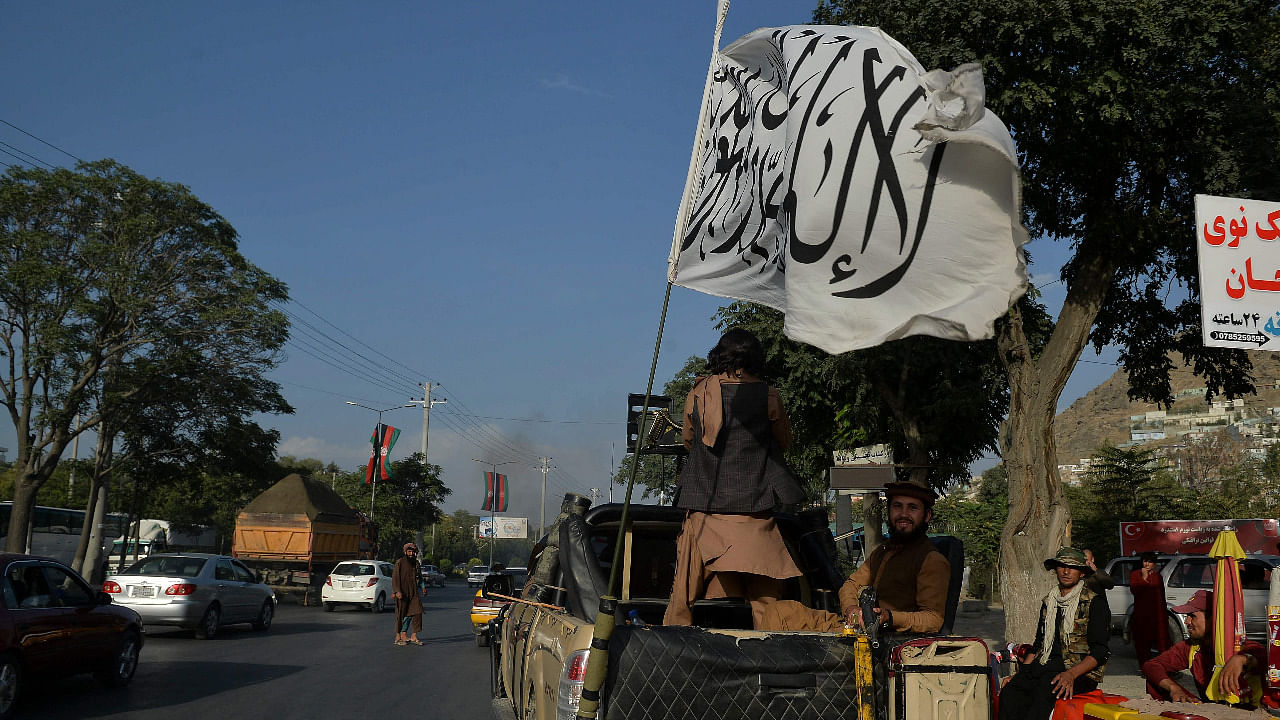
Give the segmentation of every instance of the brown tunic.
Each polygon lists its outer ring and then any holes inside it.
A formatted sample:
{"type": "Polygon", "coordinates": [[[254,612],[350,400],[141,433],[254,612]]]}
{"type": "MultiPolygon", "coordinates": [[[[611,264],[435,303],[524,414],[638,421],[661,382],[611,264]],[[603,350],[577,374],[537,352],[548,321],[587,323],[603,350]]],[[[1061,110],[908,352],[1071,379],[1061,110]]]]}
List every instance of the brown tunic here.
{"type": "Polygon", "coordinates": [[[421,630],[421,617],[423,610],[418,589],[419,564],[406,557],[401,557],[394,566],[392,591],[400,596],[396,601],[396,627],[398,632],[405,617],[411,618],[414,632],[421,630]]]}
{"type": "MultiPolygon", "coordinates": [[[[847,613],[858,606],[858,597],[862,588],[871,585],[876,587],[880,607],[889,609],[892,615],[893,629],[898,632],[931,633],[941,629],[945,615],[945,606],[950,575],[950,565],[925,536],[914,543],[904,546],[887,543],[879,547],[871,556],[844,584],[839,593],[842,608],[847,613]]],[[[757,624],[757,629],[779,631],[815,631],[838,632],[844,628],[845,618],[832,613],[810,608],[793,601],[780,601],[767,606],[757,624]]]]}

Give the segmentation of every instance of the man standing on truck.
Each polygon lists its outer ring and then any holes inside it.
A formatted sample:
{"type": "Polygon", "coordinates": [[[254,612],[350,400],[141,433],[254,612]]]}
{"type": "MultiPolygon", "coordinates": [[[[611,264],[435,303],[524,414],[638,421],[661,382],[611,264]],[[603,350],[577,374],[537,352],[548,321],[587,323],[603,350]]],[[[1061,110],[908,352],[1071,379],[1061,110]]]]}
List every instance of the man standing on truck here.
{"type": "MultiPolygon", "coordinates": [[[[1206,691],[1213,678],[1215,653],[1210,636],[1210,609],[1212,605],[1212,592],[1198,589],[1184,605],[1172,607],[1173,612],[1185,615],[1189,639],[1180,641],[1167,650],[1141,665],[1142,674],[1147,679],[1147,691],[1153,698],[1178,702],[1198,702],[1209,699],[1206,691]],[[1172,678],[1172,674],[1189,669],[1197,692],[1193,694],[1172,678]]],[[[1256,704],[1261,696],[1261,675],[1267,667],[1266,649],[1258,642],[1244,639],[1238,652],[1230,657],[1221,669],[1217,680],[1219,689],[1223,695],[1232,694],[1256,704]]]]}
{"type": "Polygon", "coordinates": [[[1035,640],[1018,671],[1002,690],[999,697],[999,720],[1048,720],[1058,699],[1068,699],[1077,694],[1095,690],[1101,681],[1109,655],[1110,613],[1105,594],[1095,592],[1081,581],[1091,571],[1084,553],[1076,548],[1064,547],[1044,563],[1046,569],[1054,571],[1058,584],[1043,600],[1035,640]]]}
{"type": "Polygon", "coordinates": [[[927,534],[936,494],[922,483],[896,482],[886,485],[890,534],[889,540],[878,547],[842,586],[838,596],[845,616],[808,608],[793,601],[777,602],[767,610],[764,621],[768,630],[812,630],[838,632],[847,626],[863,627],[859,599],[863,588],[874,587],[877,597],[876,611],[881,624],[898,632],[927,633],[939,631],[944,623],[950,568],[949,562],[934,546],[927,534]]]}
{"type": "Polygon", "coordinates": [[[790,426],[778,391],[762,381],[766,358],[759,340],[747,331],[736,327],[727,331],[706,357],[710,376],[698,378],[685,403],[682,439],[689,452],[688,465],[680,474],[674,505],[687,511],[677,543],[675,580],[664,619],[666,625],[692,625],[692,604],[698,600],[741,596],[750,603],[755,627],[761,630],[762,612],[779,597],[784,580],[801,575],[783,540],[772,515],[777,505],[801,503],[805,496],[781,457],[791,442],[790,426]]]}

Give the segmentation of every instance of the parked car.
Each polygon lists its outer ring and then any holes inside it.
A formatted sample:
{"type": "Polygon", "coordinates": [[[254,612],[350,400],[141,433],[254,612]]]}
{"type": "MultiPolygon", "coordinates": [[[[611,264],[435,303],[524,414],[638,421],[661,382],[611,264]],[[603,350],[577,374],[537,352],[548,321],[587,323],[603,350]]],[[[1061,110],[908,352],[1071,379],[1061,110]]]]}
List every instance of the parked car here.
{"type": "Polygon", "coordinates": [[[255,630],[266,631],[272,624],[277,600],[273,591],[245,566],[229,556],[200,553],[174,553],[152,555],[107,578],[102,588],[117,603],[137,611],[147,625],[162,625],[193,629],[197,639],[213,639],[224,625],[249,622],[255,630]]]}
{"type": "MultiPolygon", "coordinates": [[[[481,589],[477,590],[470,613],[477,646],[484,647],[490,645],[489,628],[489,621],[497,617],[503,607],[509,604],[510,601],[490,600],[483,597],[484,581],[481,580],[481,589]]],[[[497,573],[491,573],[485,578],[495,575],[507,575],[512,577],[513,596],[518,596],[527,581],[529,571],[524,567],[512,567],[497,573]]]]}
{"type": "Polygon", "coordinates": [[[92,590],[80,575],[61,563],[50,559],[14,554],[0,554],[0,569],[3,603],[0,613],[0,720],[11,718],[15,705],[31,678],[92,672],[99,681],[109,686],[122,687],[130,682],[136,669],[143,643],[143,621],[135,611],[113,603],[110,595],[92,590]]]}
{"type": "Polygon", "coordinates": [[[445,587],[446,576],[434,565],[423,565],[421,568],[421,573],[428,585],[434,585],[440,587],[445,587]]]}
{"type": "Polygon", "coordinates": [[[358,604],[367,607],[374,613],[381,613],[387,608],[393,596],[393,576],[394,566],[386,561],[346,561],[339,563],[329,575],[321,589],[321,598],[325,612],[332,612],[339,603],[358,604]]]}
{"type": "Polygon", "coordinates": [[[489,574],[489,566],[485,565],[479,565],[469,568],[467,576],[467,583],[469,587],[474,587],[482,585],[485,577],[489,574]]]}
{"type": "MultiPolygon", "coordinates": [[[[1267,607],[1271,574],[1280,563],[1280,555],[1252,555],[1239,562],[1244,608],[1246,635],[1256,640],[1265,641],[1267,637],[1267,607]]],[[[1167,603],[1169,608],[1186,603],[1197,589],[1213,589],[1217,560],[1206,555],[1159,556],[1167,603]]],[[[1132,613],[1132,596],[1128,589],[1128,572],[1122,573],[1125,586],[1120,588],[1120,569],[1112,574],[1111,567],[1122,568],[1121,561],[1138,561],[1132,570],[1141,565],[1137,558],[1117,558],[1107,568],[1117,582],[1117,587],[1108,593],[1108,602],[1112,604],[1112,593],[1122,592],[1112,607],[1113,623],[1117,607],[1124,607],[1123,634],[1127,641],[1129,621],[1132,613]]],[[[1168,618],[1172,642],[1185,637],[1187,631],[1184,618],[1169,611],[1168,618]]]]}

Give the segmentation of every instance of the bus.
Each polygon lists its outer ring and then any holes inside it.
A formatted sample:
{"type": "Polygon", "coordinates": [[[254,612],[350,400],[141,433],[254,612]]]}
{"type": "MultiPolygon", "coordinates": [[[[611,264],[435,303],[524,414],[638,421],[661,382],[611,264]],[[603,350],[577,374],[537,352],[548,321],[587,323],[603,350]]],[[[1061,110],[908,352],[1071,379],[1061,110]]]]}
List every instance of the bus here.
{"type": "MultiPolygon", "coordinates": [[[[73,562],[78,547],[86,513],[83,509],[70,509],[35,506],[31,531],[26,546],[28,554],[53,558],[69,565],[73,562]]],[[[123,534],[127,523],[126,515],[118,513],[109,513],[100,534],[104,541],[103,554],[105,558],[107,543],[123,534]]],[[[0,505],[0,549],[6,544],[12,509],[12,501],[2,501],[0,505]]]]}

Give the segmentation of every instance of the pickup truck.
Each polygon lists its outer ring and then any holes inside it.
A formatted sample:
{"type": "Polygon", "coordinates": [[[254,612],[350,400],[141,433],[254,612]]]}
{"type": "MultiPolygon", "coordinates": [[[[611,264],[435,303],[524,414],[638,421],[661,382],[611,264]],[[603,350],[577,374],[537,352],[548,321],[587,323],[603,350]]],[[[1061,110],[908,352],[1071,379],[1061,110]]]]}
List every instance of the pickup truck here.
{"type": "MultiPolygon", "coordinates": [[[[874,686],[886,687],[883,670],[873,671],[868,635],[755,631],[749,605],[741,599],[704,600],[694,604],[694,627],[660,626],[674,578],[676,543],[685,512],[672,507],[632,505],[623,549],[621,583],[605,683],[601,696],[600,720],[654,720],[676,717],[871,719],[885,716],[890,700],[874,686]]],[[[537,582],[549,576],[539,566],[524,589],[484,585],[484,594],[517,593],[522,600],[509,604],[492,623],[492,671],[493,709],[497,720],[575,720],[600,596],[605,592],[623,506],[608,503],[561,522],[552,582],[537,582]]],[[[823,509],[795,515],[776,514],[777,525],[804,576],[788,581],[783,596],[815,608],[839,612],[838,590],[845,578],[831,564],[835,551],[823,509]]],[[[977,701],[958,718],[990,718],[993,692],[989,674],[972,683],[977,701]]],[[[953,620],[963,554],[959,553],[945,631],[953,620]]],[[[968,653],[965,668],[988,659],[984,645],[979,654],[968,653]]]]}

